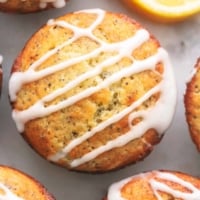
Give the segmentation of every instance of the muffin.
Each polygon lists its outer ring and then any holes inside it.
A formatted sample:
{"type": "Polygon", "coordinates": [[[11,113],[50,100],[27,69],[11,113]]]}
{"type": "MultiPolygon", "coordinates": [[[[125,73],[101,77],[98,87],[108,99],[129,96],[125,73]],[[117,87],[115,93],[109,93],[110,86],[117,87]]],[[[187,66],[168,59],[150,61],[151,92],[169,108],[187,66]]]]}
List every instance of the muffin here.
{"type": "Polygon", "coordinates": [[[152,151],[154,145],[160,141],[164,132],[168,127],[173,116],[176,98],[176,89],[173,74],[168,55],[164,49],[160,47],[159,42],[146,30],[138,23],[122,14],[109,12],[99,9],[93,9],[74,12],[50,21],[33,35],[17,58],[13,66],[9,84],[9,93],[13,111],[12,115],[18,130],[33,148],[46,159],[72,170],[88,172],[103,172],[119,168],[142,159],[152,151]]]}
{"type": "Polygon", "coordinates": [[[187,82],[185,95],[184,97],[185,107],[186,121],[187,121],[191,137],[197,148],[200,152],[200,106],[199,108],[200,102],[199,104],[200,100],[200,58],[199,58],[193,70],[188,82],[187,82]]]}
{"type": "Polygon", "coordinates": [[[0,199],[4,199],[9,200],[7,199],[18,200],[54,200],[53,196],[50,194],[48,192],[40,183],[33,178],[26,174],[16,169],[6,166],[4,166],[0,165],[0,199]]]}
{"type": "Polygon", "coordinates": [[[0,11],[9,12],[27,13],[39,11],[51,8],[60,8],[65,6],[66,0],[26,0],[1,0],[0,3],[0,11]]]}
{"type": "Polygon", "coordinates": [[[196,200],[200,198],[200,179],[187,174],[181,172],[169,171],[153,171],[139,174],[116,183],[110,186],[107,196],[104,200],[143,200],[141,199],[150,200],[169,200],[173,199],[186,200],[192,200],[196,199],[196,200]]]}
{"type": "Polygon", "coordinates": [[[1,95],[2,82],[2,81],[3,77],[2,79],[3,74],[2,67],[3,57],[4,56],[0,55],[0,93],[1,95]]]}

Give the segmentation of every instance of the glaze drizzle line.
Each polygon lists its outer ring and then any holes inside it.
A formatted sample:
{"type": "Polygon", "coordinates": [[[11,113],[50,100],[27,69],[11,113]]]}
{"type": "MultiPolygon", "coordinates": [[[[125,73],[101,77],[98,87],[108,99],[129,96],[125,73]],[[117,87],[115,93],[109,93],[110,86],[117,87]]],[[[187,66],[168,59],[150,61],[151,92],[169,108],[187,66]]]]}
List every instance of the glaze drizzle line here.
{"type": "Polygon", "coordinates": [[[114,52],[118,51],[118,55],[113,55],[95,66],[95,68],[80,75],[78,77],[61,88],[44,97],[27,109],[22,111],[13,110],[13,117],[20,132],[24,132],[24,124],[30,120],[46,116],[61,109],[69,106],[95,93],[104,88],[108,87],[112,84],[121,79],[146,70],[151,70],[158,73],[155,69],[157,63],[162,62],[165,67],[163,74],[159,74],[163,80],[140,99],[127,108],[103,122],[79,138],[72,140],[69,144],[54,155],[50,155],[48,159],[56,162],[60,159],[64,158],[69,152],[79,144],[91,137],[99,131],[102,130],[118,120],[129,114],[129,125],[130,131],[118,138],[109,142],[100,148],[94,150],[80,158],[72,161],[70,165],[74,167],[78,166],[96,157],[107,150],[126,144],[133,139],[141,136],[144,132],[150,128],[154,128],[161,134],[168,126],[171,120],[173,114],[176,98],[176,93],[174,89],[175,85],[173,74],[167,53],[164,49],[159,48],[156,54],[150,57],[140,61],[133,59],[132,52],[150,38],[149,33],[143,29],[138,30],[135,35],[123,41],[109,44],[101,40],[94,35],[93,31],[103,20],[105,15],[105,11],[98,9],[93,9],[91,10],[85,10],[80,12],[92,13],[97,14],[97,18],[89,27],[84,29],[75,26],[64,21],[58,21],[50,20],[48,23],[49,26],[57,25],[72,30],[74,35],[71,39],[44,54],[41,58],[31,65],[27,71],[23,72],[14,72],[11,77],[9,84],[9,89],[11,100],[15,102],[18,90],[19,91],[23,84],[38,80],[46,76],[65,68],[96,56],[102,52],[114,52]],[[89,37],[101,46],[85,55],[80,56],[49,67],[39,71],[34,70],[59,50],[75,41],[79,38],[85,36],[89,37]],[[101,73],[103,69],[116,63],[124,57],[128,57],[132,62],[131,66],[114,73],[96,86],[90,87],[83,91],[55,105],[44,107],[44,103],[52,100],[73,88],[85,80],[101,73]],[[134,109],[141,104],[155,93],[160,93],[160,98],[154,107],[145,111],[133,112],[134,109]],[[133,127],[131,123],[134,118],[139,116],[143,117],[143,121],[137,125],[133,127]],[[165,119],[160,118],[161,114],[165,115],[165,119]],[[152,115],[155,117],[152,119],[152,115]]]}
{"type": "Polygon", "coordinates": [[[158,191],[162,191],[172,195],[177,198],[180,198],[184,200],[199,200],[200,198],[200,189],[195,187],[194,185],[189,182],[185,181],[182,179],[172,174],[158,172],[157,175],[157,177],[162,179],[164,180],[168,180],[172,182],[177,183],[186,188],[192,192],[182,192],[174,189],[165,184],[158,181],[154,179],[150,180],[150,184],[158,200],[162,200],[162,198],[158,192],[158,191]]]}
{"type": "Polygon", "coordinates": [[[2,64],[3,60],[3,56],[1,54],[0,56],[0,66],[2,64]]]}
{"type": "Polygon", "coordinates": [[[155,196],[155,199],[159,200],[163,200],[159,192],[164,192],[170,195],[174,198],[179,198],[182,200],[199,200],[200,196],[200,189],[196,187],[191,183],[186,181],[175,175],[171,173],[158,171],[154,171],[151,173],[155,173],[155,174],[154,178],[148,179],[148,175],[149,173],[140,174],[123,180],[110,186],[108,193],[108,200],[127,200],[121,196],[121,191],[124,186],[128,183],[135,178],[137,178],[146,179],[149,183],[155,196]],[[158,178],[165,181],[169,181],[173,183],[178,184],[186,189],[187,189],[191,192],[182,192],[171,187],[163,182],[161,182],[156,178],[158,178]]]}

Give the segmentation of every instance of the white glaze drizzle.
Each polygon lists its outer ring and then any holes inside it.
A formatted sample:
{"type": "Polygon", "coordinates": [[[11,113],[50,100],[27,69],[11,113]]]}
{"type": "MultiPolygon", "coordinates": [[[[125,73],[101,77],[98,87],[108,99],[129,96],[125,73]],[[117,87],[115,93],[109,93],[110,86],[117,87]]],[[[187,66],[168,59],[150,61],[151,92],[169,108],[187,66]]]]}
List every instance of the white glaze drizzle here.
{"type": "Polygon", "coordinates": [[[47,4],[52,3],[52,5],[56,8],[61,8],[65,6],[66,4],[65,0],[40,0],[40,8],[43,9],[47,7],[47,4]]]}
{"type": "Polygon", "coordinates": [[[19,197],[10,191],[4,184],[0,183],[0,191],[1,189],[4,193],[5,194],[0,194],[0,200],[23,200],[23,199],[19,197]]]}
{"type": "MultiPolygon", "coordinates": [[[[65,6],[66,4],[65,0],[40,0],[40,5],[38,6],[42,9],[43,9],[47,7],[47,4],[51,3],[55,8],[61,8],[65,6]]],[[[5,3],[9,0],[0,0],[0,3],[5,3]]],[[[20,0],[23,1],[27,1],[25,0],[20,0]]]]}
{"type": "Polygon", "coordinates": [[[194,77],[197,72],[198,68],[199,67],[194,67],[190,72],[187,78],[186,79],[186,83],[189,83],[194,77]]]}
{"type": "Polygon", "coordinates": [[[107,199],[110,200],[127,200],[121,196],[121,189],[128,183],[135,178],[139,178],[146,179],[149,183],[157,200],[163,200],[158,191],[164,192],[169,194],[173,196],[175,198],[180,198],[183,200],[199,200],[200,198],[200,189],[195,187],[193,184],[182,179],[171,173],[167,172],[153,171],[154,174],[155,172],[155,177],[148,180],[147,175],[148,177],[148,173],[144,174],[137,175],[123,180],[119,182],[115,183],[111,185],[108,191],[107,199]],[[183,192],[176,190],[172,188],[168,185],[156,179],[157,178],[175,183],[189,190],[191,192],[183,192]]]}
{"type": "Polygon", "coordinates": [[[130,113],[129,118],[129,123],[130,131],[101,147],[96,149],[80,158],[72,161],[71,167],[76,167],[96,157],[102,153],[113,148],[125,145],[126,144],[133,139],[141,136],[144,132],[150,128],[154,128],[161,134],[168,126],[171,120],[173,113],[176,100],[175,84],[172,71],[166,51],[164,49],[160,48],[156,54],[144,60],[140,61],[133,60],[131,54],[133,50],[149,39],[149,35],[147,31],[142,29],[137,32],[134,36],[124,41],[109,44],[95,37],[92,32],[103,20],[105,12],[99,9],[94,9],[92,10],[86,10],[81,12],[93,13],[97,14],[97,18],[91,26],[84,29],[71,25],[64,21],[58,21],[50,20],[47,25],[56,25],[72,29],[74,35],[71,40],[68,41],[43,55],[39,60],[32,64],[28,70],[24,72],[16,72],[12,74],[9,84],[9,91],[11,100],[15,101],[18,90],[19,91],[23,84],[37,80],[53,73],[89,58],[96,56],[103,51],[118,51],[118,55],[112,56],[96,66],[95,68],[79,76],[74,80],[70,82],[63,87],[44,97],[26,110],[22,111],[13,111],[13,117],[20,132],[24,131],[24,126],[27,121],[48,115],[61,109],[71,105],[84,98],[89,96],[102,89],[107,87],[120,79],[145,70],[155,70],[156,63],[160,62],[164,62],[165,70],[163,75],[163,80],[156,86],[150,90],[140,99],[127,108],[95,127],[90,131],[85,133],[79,138],[73,140],[69,144],[54,155],[49,156],[49,159],[55,162],[64,157],[74,148],[79,144],[91,137],[96,133],[102,130],[130,113]],[[58,50],[78,39],[78,38],[83,36],[89,37],[101,45],[97,49],[85,55],[68,60],[61,63],[39,71],[34,70],[58,50]],[[121,70],[115,73],[96,86],[91,87],[55,105],[44,107],[44,103],[50,101],[74,87],[83,81],[100,73],[107,66],[109,66],[119,61],[125,56],[132,59],[133,63],[130,67],[121,70]],[[162,91],[159,100],[154,107],[144,111],[140,111],[131,113],[134,109],[154,94],[161,91],[162,91]],[[133,127],[131,122],[136,117],[142,117],[144,121],[133,127]],[[160,117],[161,113],[166,115],[164,119],[160,117]]]}
{"type": "Polygon", "coordinates": [[[0,56],[0,66],[2,64],[3,60],[3,56],[1,54],[0,56]]]}
{"type": "MultiPolygon", "coordinates": [[[[73,140],[61,151],[54,155],[49,157],[50,160],[55,161],[56,161],[62,158],[74,148],[91,137],[96,133],[101,131],[110,125],[120,120],[132,111],[132,110],[140,105],[151,96],[157,92],[159,92],[160,85],[159,85],[155,88],[154,88],[145,94],[140,100],[133,103],[128,107],[107,120],[101,123],[93,129],[92,130],[87,132],[82,136],[73,140]]],[[[127,132],[126,134],[110,142],[109,141],[109,145],[102,146],[102,147],[92,151],[90,154],[86,154],[83,158],[74,160],[71,164],[71,166],[78,166],[80,163],[85,162],[92,157],[96,157],[96,153],[100,154],[112,148],[113,146],[117,145],[118,147],[123,146],[123,142],[128,143],[121,138],[125,138],[130,137],[130,132],[127,132]]],[[[129,122],[129,126],[131,127],[131,122],[129,122]]],[[[139,117],[139,113],[138,111],[138,115],[139,117]]],[[[134,136],[132,135],[132,137],[136,137],[134,136]]]]}
{"type": "Polygon", "coordinates": [[[162,198],[158,192],[158,191],[162,191],[172,195],[177,198],[180,198],[184,200],[199,200],[200,198],[200,189],[195,187],[194,185],[174,175],[169,173],[165,173],[157,172],[157,177],[164,180],[168,180],[175,183],[179,184],[185,188],[192,192],[183,192],[176,190],[165,184],[158,181],[159,180],[152,179],[150,180],[150,184],[158,200],[162,200],[162,198]]]}
{"type": "MultiPolygon", "coordinates": [[[[121,193],[121,189],[134,178],[136,178],[136,176],[132,176],[134,177],[130,177],[122,180],[118,182],[114,183],[109,187],[107,196],[107,200],[126,200],[122,197],[121,193]]],[[[143,174],[139,175],[142,176],[142,175],[143,174]]]]}

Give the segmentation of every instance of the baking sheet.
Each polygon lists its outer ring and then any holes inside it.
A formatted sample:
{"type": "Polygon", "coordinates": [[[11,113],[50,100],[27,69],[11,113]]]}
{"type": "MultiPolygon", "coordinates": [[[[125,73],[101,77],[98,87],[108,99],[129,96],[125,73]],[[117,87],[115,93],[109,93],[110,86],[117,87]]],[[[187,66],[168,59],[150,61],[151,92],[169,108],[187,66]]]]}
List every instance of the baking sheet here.
{"type": "Polygon", "coordinates": [[[196,176],[200,176],[200,156],[190,138],[185,120],[183,101],[183,97],[185,90],[185,85],[191,71],[197,59],[200,55],[200,14],[186,21],[179,23],[166,25],[152,22],[136,14],[125,7],[120,0],[72,0],[66,4],[65,8],[24,15],[3,13],[0,13],[0,54],[4,56],[3,67],[4,74],[3,81],[3,86],[0,104],[0,164],[8,165],[21,170],[36,178],[59,200],[64,200],[69,199],[74,200],[83,199],[88,200],[101,199],[106,193],[107,188],[111,183],[140,172],[156,169],[166,169],[177,170],[189,173],[196,176]],[[8,80],[11,67],[14,60],[30,36],[51,18],[54,18],[69,12],[89,8],[101,8],[107,10],[123,13],[137,20],[152,33],[169,52],[174,69],[177,84],[178,94],[176,112],[172,123],[161,142],[145,160],[116,171],[103,174],[89,174],[73,172],[52,164],[42,158],[32,150],[19,134],[11,117],[11,109],[8,100],[8,80]]]}

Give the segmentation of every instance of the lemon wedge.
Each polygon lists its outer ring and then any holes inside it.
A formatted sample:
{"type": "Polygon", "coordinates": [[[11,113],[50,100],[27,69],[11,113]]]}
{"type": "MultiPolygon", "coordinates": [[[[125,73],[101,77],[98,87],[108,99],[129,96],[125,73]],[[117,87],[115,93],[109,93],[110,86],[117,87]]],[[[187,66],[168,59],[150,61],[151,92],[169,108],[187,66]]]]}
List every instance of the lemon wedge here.
{"type": "Polygon", "coordinates": [[[161,22],[174,22],[181,21],[200,12],[200,0],[123,0],[123,1],[135,10],[150,18],[151,19],[161,22]]]}

